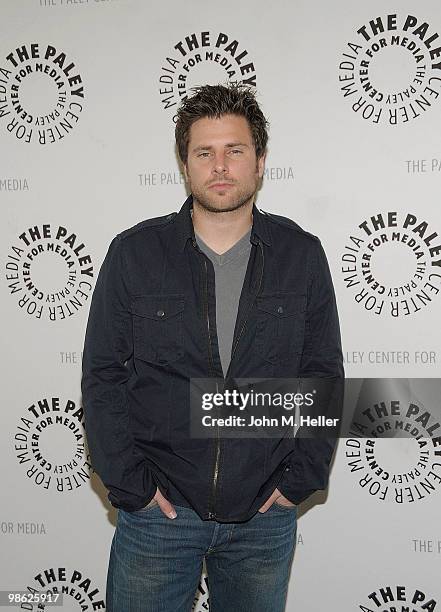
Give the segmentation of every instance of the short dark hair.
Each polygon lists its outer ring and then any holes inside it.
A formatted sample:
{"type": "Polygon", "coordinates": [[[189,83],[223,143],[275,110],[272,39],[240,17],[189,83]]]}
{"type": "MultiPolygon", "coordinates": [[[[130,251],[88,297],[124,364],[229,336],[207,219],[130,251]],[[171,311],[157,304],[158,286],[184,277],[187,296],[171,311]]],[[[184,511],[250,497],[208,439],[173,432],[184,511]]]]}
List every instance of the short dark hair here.
{"type": "Polygon", "coordinates": [[[177,112],[177,120],[175,128],[175,137],[179,155],[183,163],[187,162],[190,128],[193,123],[202,118],[218,118],[225,115],[236,115],[245,117],[250,127],[257,159],[261,157],[266,149],[268,138],[267,126],[269,125],[259,106],[253,90],[244,84],[230,82],[225,85],[207,85],[191,88],[195,93],[183,101],[177,112]]]}

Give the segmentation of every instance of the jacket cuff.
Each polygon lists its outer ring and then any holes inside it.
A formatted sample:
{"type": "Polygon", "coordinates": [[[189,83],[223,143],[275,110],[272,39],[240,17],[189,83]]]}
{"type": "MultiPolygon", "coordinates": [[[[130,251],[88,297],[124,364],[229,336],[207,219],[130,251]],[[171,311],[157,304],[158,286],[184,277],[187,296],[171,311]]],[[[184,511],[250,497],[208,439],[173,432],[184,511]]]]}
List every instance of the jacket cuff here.
{"type": "Polygon", "coordinates": [[[299,504],[312,494],[316,489],[306,489],[305,485],[303,472],[300,465],[287,465],[277,488],[282,494],[287,499],[292,503],[299,504]]]}
{"type": "Polygon", "coordinates": [[[142,495],[138,495],[132,492],[127,491],[114,486],[108,486],[108,498],[113,507],[124,510],[128,512],[132,512],[144,508],[153,498],[156,493],[157,487],[153,474],[147,466],[144,466],[144,485],[142,495]]]}
{"type": "Polygon", "coordinates": [[[149,498],[145,499],[140,497],[134,498],[122,498],[118,495],[116,495],[110,490],[108,494],[108,498],[112,506],[118,509],[121,509],[128,512],[133,512],[141,509],[145,507],[153,498],[157,490],[154,490],[149,498]]]}
{"type": "Polygon", "coordinates": [[[285,487],[282,483],[278,488],[279,490],[284,496],[287,499],[292,503],[297,505],[304,501],[318,489],[313,489],[307,490],[300,488],[285,487]]]}

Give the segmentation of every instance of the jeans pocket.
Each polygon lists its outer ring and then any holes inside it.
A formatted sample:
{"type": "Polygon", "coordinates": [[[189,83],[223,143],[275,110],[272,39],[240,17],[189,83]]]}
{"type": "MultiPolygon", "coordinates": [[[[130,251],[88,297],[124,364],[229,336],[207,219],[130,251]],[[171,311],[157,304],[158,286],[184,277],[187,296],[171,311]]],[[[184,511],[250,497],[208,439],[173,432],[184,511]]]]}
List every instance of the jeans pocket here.
{"type": "Polygon", "coordinates": [[[153,498],[146,506],[140,509],[133,512],[133,514],[142,514],[148,512],[154,508],[159,507],[157,500],[153,498]]]}
{"type": "Polygon", "coordinates": [[[295,504],[291,506],[282,505],[276,501],[275,500],[270,508],[275,507],[284,511],[291,511],[296,509],[297,507],[297,505],[295,504]]]}

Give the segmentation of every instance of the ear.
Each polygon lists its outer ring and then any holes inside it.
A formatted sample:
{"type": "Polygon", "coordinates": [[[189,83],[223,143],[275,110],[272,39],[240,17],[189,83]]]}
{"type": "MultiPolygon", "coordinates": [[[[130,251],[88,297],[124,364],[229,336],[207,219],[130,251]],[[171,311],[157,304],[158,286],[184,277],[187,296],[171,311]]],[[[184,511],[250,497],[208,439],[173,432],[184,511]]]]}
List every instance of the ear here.
{"type": "Polygon", "coordinates": [[[182,163],[182,167],[185,179],[185,180],[188,184],[188,177],[187,164],[183,162],[182,163]]]}
{"type": "Polygon", "coordinates": [[[266,157],[266,151],[262,156],[257,159],[257,169],[259,178],[262,178],[264,173],[266,157]]]}

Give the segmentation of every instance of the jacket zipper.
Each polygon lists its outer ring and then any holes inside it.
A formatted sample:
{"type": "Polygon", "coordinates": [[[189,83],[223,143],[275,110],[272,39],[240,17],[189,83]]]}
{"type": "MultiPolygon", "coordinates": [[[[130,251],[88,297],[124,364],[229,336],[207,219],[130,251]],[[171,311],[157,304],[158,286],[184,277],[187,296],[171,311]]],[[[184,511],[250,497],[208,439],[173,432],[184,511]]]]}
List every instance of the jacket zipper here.
{"type": "MultiPolygon", "coordinates": [[[[216,433],[217,433],[215,441],[216,446],[215,451],[215,462],[213,474],[212,488],[208,514],[208,519],[216,519],[216,514],[214,510],[216,493],[219,473],[220,457],[220,448],[219,427],[217,424],[216,433]]],[[[204,255],[205,283],[205,301],[207,326],[209,349],[209,373],[211,377],[211,367],[213,362],[212,355],[211,338],[209,314],[208,301],[208,279],[207,262],[204,255]]],[[[250,307],[243,322],[232,351],[230,362],[224,380],[224,384],[228,377],[233,359],[235,353],[240,339],[245,328],[250,307]]],[[[264,255],[262,246],[259,240],[259,247],[261,251],[262,259],[262,264],[258,287],[256,295],[258,294],[260,289],[263,275],[264,263],[264,255]]],[[[218,393],[218,384],[216,381],[216,390],[218,393]]],[[[195,240],[192,245],[196,247],[195,240]]]]}
{"type": "MultiPolygon", "coordinates": [[[[214,471],[212,494],[212,506],[213,512],[209,512],[209,518],[215,518],[214,505],[215,496],[218,477],[219,470],[220,450],[220,442],[218,434],[215,442],[217,442],[216,453],[216,459],[214,471]]],[[[251,305],[248,309],[235,343],[232,350],[230,362],[224,380],[224,387],[229,374],[231,366],[239,341],[246,326],[247,318],[251,308],[251,305]]],[[[264,255],[262,246],[259,240],[259,247],[261,251],[262,259],[262,264],[260,277],[256,295],[259,293],[263,276],[264,262],[264,255]]],[[[218,392],[218,385],[216,382],[216,388],[218,392]]],[[[207,309],[207,315],[208,313],[208,307],[207,309]]],[[[218,432],[218,426],[217,428],[217,434],[218,432]]]]}
{"type": "MultiPolygon", "coordinates": [[[[216,428],[215,451],[215,463],[213,475],[212,489],[209,506],[208,517],[210,519],[215,519],[216,515],[214,509],[217,484],[219,471],[220,453],[219,427],[217,424],[216,428]]],[[[208,279],[207,262],[204,255],[205,283],[205,297],[207,328],[208,334],[209,356],[209,373],[210,377],[214,368],[212,368],[213,364],[210,324],[208,301],[208,279]]],[[[218,384],[216,381],[216,390],[218,393],[218,384]]]]}

